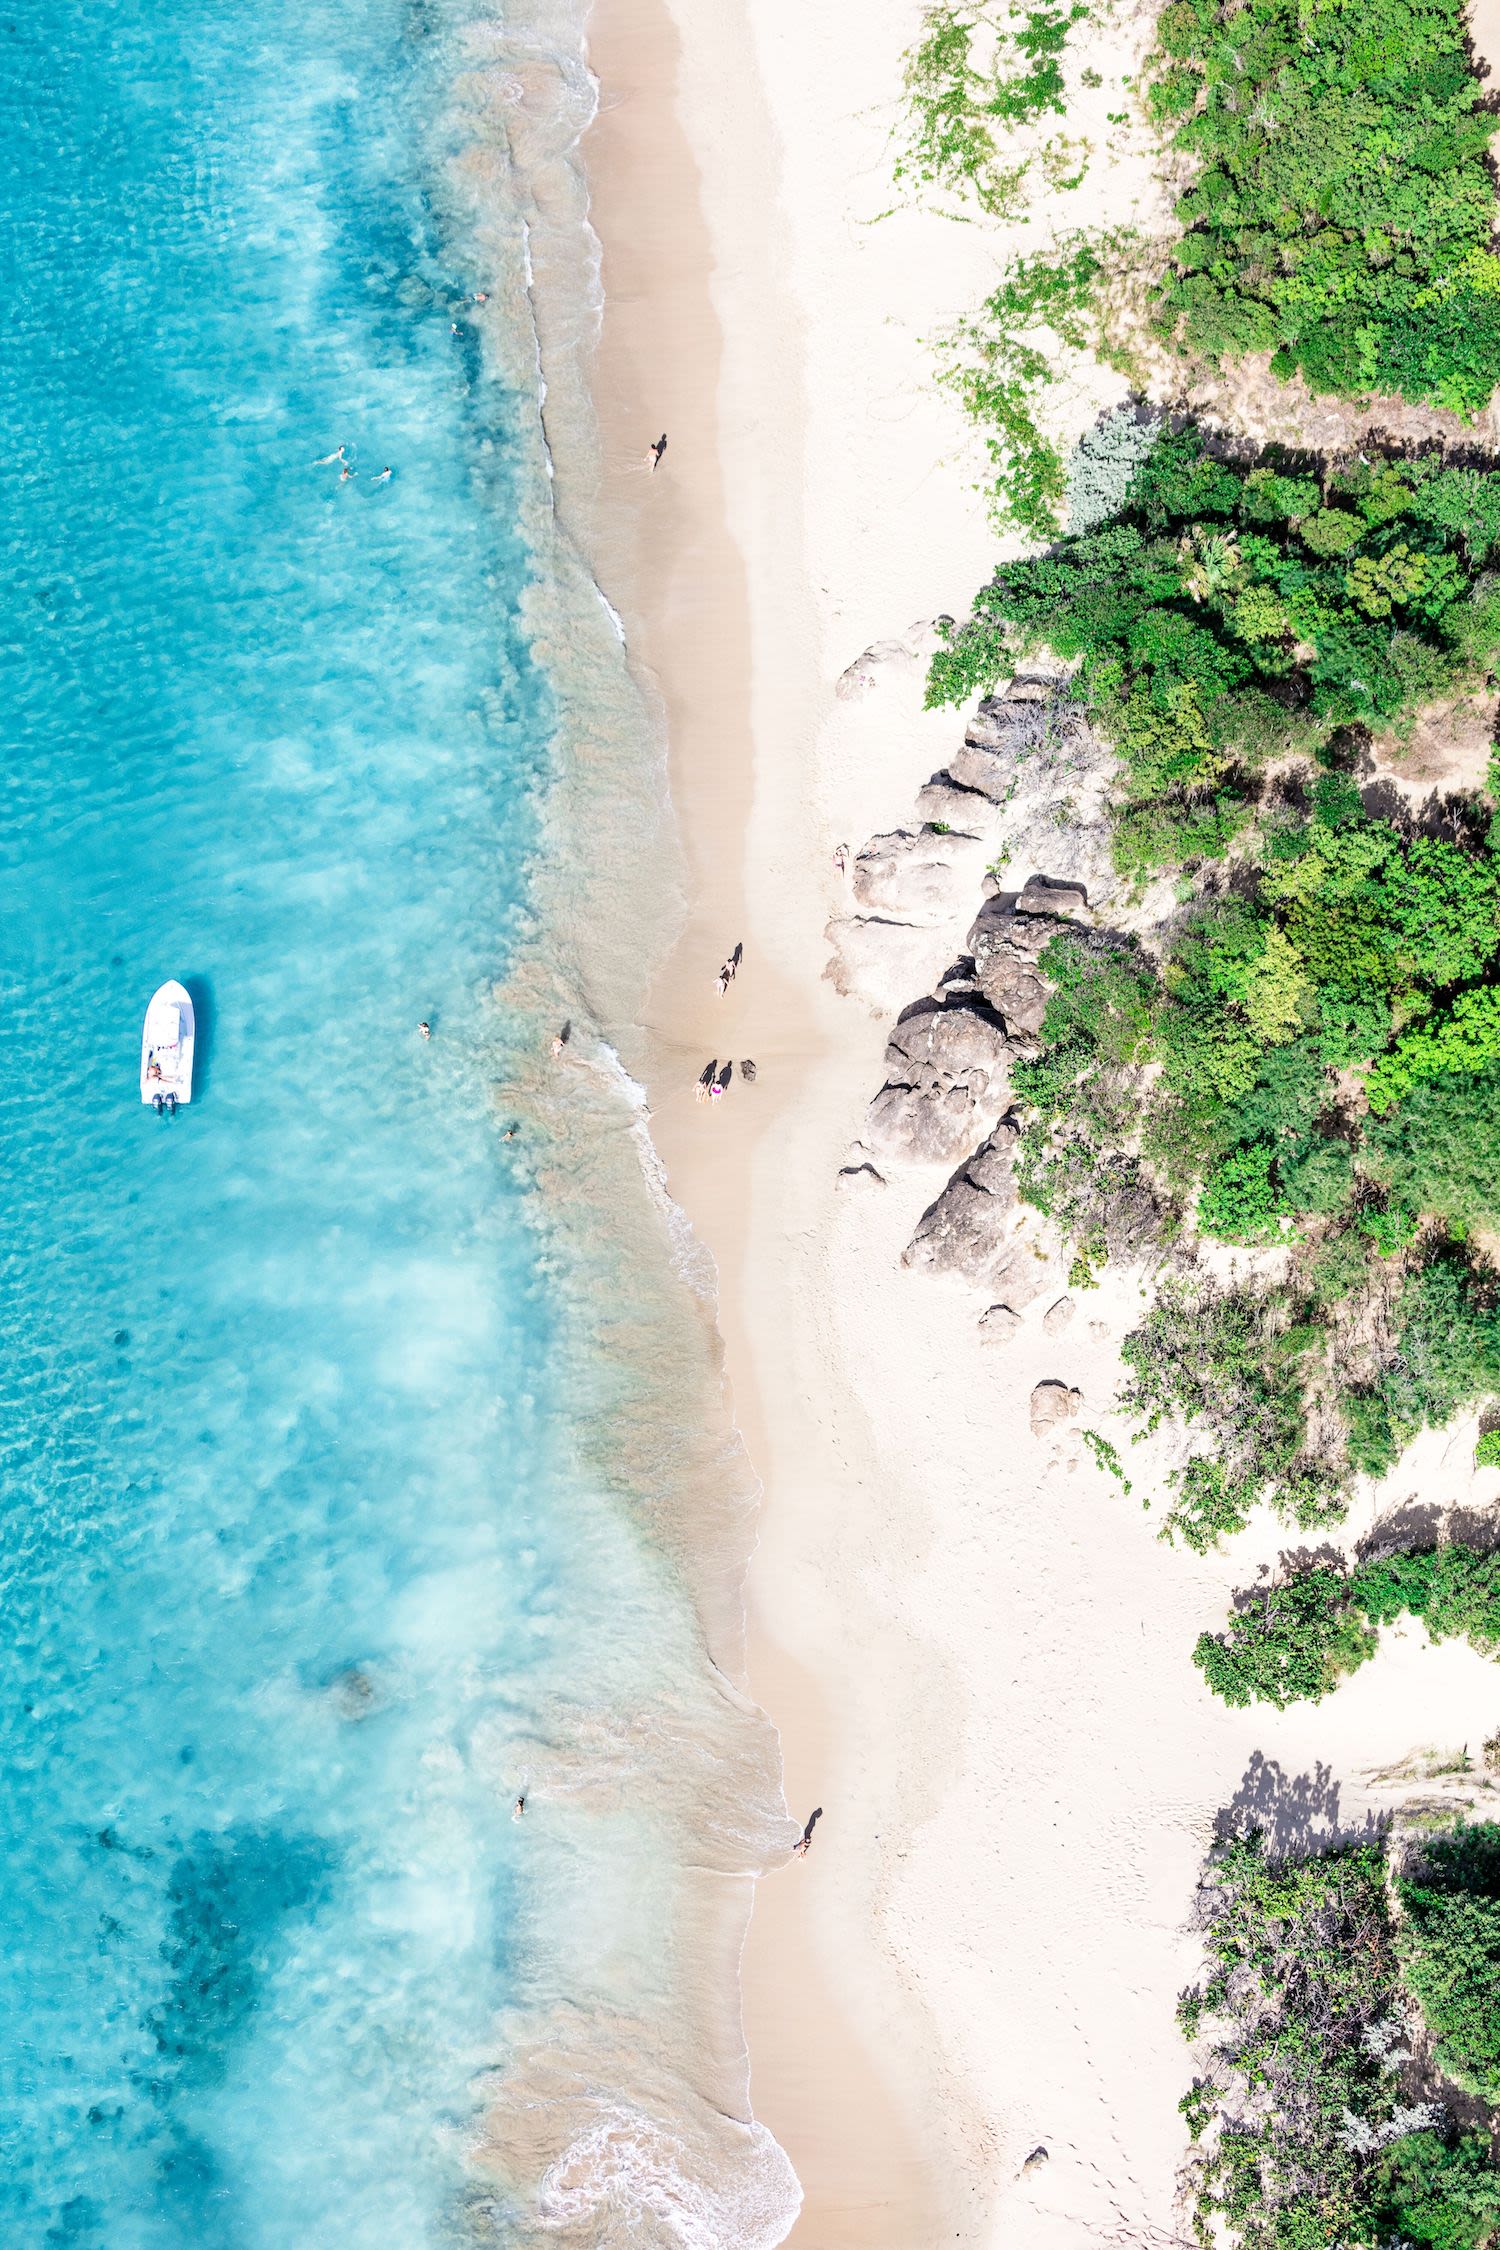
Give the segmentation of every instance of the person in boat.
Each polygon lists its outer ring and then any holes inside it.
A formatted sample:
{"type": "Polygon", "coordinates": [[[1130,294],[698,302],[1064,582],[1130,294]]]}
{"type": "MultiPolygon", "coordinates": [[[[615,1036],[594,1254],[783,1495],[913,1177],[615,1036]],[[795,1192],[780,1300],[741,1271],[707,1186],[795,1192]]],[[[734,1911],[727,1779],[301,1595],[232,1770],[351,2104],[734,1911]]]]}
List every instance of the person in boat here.
{"type": "Polygon", "coordinates": [[[160,1081],[163,1076],[161,1066],[153,1054],[148,1061],[146,1073],[148,1081],[160,1081]]]}

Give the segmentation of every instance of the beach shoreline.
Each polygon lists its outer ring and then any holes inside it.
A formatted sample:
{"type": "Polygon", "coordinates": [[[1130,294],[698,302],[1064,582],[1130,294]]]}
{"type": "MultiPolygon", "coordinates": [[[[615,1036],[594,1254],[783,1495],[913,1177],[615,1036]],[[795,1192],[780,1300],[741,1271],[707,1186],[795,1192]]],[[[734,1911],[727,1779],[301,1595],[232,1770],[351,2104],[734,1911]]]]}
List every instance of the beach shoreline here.
{"type": "MultiPolygon", "coordinates": [[[[1418,1743],[1483,1738],[1488,1689],[1482,1659],[1408,1638],[1324,1710],[1230,1711],[1203,1695],[1189,1652],[1284,1536],[1261,1522],[1224,1554],[1184,1557],[1077,1447],[1051,1445],[1027,1415],[1034,1385],[1063,1382],[1106,1419],[1140,1297],[1129,1275],[1043,1322],[1061,1275],[1002,1353],[980,1327],[981,1293],[901,1266],[901,1252],[949,1167],[842,1180],[894,1017],[959,955],[980,897],[930,932],[923,970],[867,1007],[825,982],[828,922],[849,910],[834,850],[913,825],[915,792],[961,745],[963,718],[921,708],[931,619],[963,612],[997,556],[958,403],[934,382],[930,339],[984,298],[1005,245],[891,201],[895,103],[918,0],[873,0],[854,39],[782,1],[728,13],[696,0],[597,0],[587,35],[602,102],[582,149],[602,252],[603,318],[594,389],[602,434],[600,518],[584,540],[664,722],[687,905],[673,949],[654,979],[636,1051],[669,1188],[716,1263],[725,1385],[764,1496],[748,1575],[744,1684],[778,1729],[791,1817],[824,1807],[809,1856],[760,1879],[741,1967],[751,2102],[796,2169],[805,2199],[791,2238],[813,2250],[923,2250],[942,2241],[1030,2250],[1180,2244],[1181,2097],[1192,2072],[1172,2011],[1196,1960],[1189,1922],[1197,1874],[1223,1808],[1275,1797],[1318,1806],[1330,1826],[1384,1807],[1383,1779],[1418,1743]],[[705,1110],[693,1082],[724,1051],[758,1070],[705,1110]],[[722,999],[713,972],[738,941],[745,967],[722,999]],[[645,450],[665,429],[669,448],[653,473],[645,450]]],[[[1110,151],[1070,217],[1112,223],[1158,192],[1136,142],[1110,151]]],[[[1120,77],[1135,70],[1147,18],[1123,9],[1088,55],[1120,77]]],[[[1060,401],[1075,435],[1096,413],[1106,381],[1060,401]]],[[[1424,1470],[1454,1478],[1462,1432],[1424,1470]]]]}
{"type": "MultiPolygon", "coordinates": [[[[804,1495],[800,1462],[827,1457],[829,1423],[807,1428],[784,1342],[795,1329],[837,1380],[818,1335],[825,1278],[808,1266],[801,1228],[823,1229],[843,1142],[867,1092],[872,1026],[822,983],[822,925],[840,890],[815,790],[814,742],[835,705],[831,665],[910,619],[919,588],[963,585],[984,547],[974,495],[928,470],[953,428],[929,386],[915,311],[883,353],[878,293],[854,317],[859,340],[879,357],[859,406],[877,416],[901,384],[903,423],[877,450],[881,466],[924,486],[921,537],[897,560],[889,549],[851,583],[848,560],[864,539],[854,452],[830,463],[811,540],[807,310],[793,279],[811,254],[833,260],[842,310],[861,283],[833,147],[810,208],[818,226],[810,246],[794,241],[762,64],[749,22],[651,0],[601,0],[587,26],[601,108],[583,143],[592,221],[602,244],[602,326],[595,381],[602,473],[599,507],[582,536],[648,696],[659,697],[666,725],[671,793],[685,860],[686,918],[647,1005],[640,1062],[670,1189],[717,1262],[719,1323],[736,1422],[768,1493],[750,1584],[748,1687],[780,1730],[790,1808],[798,1822],[826,1796],[825,1825],[809,1857],[761,1880],[743,1961],[754,2111],[789,2152],[807,2198],[795,2234],[829,2249],[904,2250],[947,2226],[935,2110],[960,2098],[932,2065],[932,2031],[878,1941],[880,1870],[904,1848],[894,1802],[882,1846],[840,1830],[853,1796],[840,1771],[863,1730],[848,1697],[886,1699],[878,1678],[856,1691],[839,1648],[808,1634],[799,1555],[778,1549],[776,1532],[808,1498],[826,1524],[826,1496],[804,1495]],[[700,1069],[750,1055],[758,1072],[707,1111],[692,1099],[700,1069]],[[713,989],[716,964],[742,940],[746,965],[725,999],[713,989]],[[844,585],[813,585],[813,556],[844,571],[844,585]],[[669,445],[655,472],[645,450],[664,429],[669,445]]],[[[881,712],[868,803],[904,785],[911,733],[938,741],[944,722],[921,718],[915,672],[899,705],[881,712]]],[[[831,312],[819,339],[820,425],[836,423],[840,322],[831,312]]],[[[860,1409],[836,1413],[843,1499],[867,1483],[874,1464],[849,1450],[860,1409]]],[[[868,82],[896,69],[910,10],[886,7],[868,82]]],[[[792,73],[804,32],[787,12],[771,25],[775,66],[792,73]]],[[[869,138],[854,96],[837,121],[848,151],[869,138]]],[[[928,1793],[910,1779],[896,1796],[915,1815],[928,1793]]],[[[909,234],[886,265],[901,274],[916,253],[909,234]]],[[[939,275],[975,262],[963,244],[939,275]]]]}

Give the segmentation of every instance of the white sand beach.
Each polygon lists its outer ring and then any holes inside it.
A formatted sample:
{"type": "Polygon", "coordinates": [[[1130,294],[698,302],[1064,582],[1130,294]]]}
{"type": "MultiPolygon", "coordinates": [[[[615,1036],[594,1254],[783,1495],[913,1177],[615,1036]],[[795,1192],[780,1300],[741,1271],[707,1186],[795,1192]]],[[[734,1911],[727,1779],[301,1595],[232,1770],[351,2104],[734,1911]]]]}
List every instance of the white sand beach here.
{"type": "MultiPolygon", "coordinates": [[[[919,623],[964,608],[996,557],[958,407],[933,384],[929,339],[992,285],[995,238],[910,208],[892,213],[890,128],[917,0],[868,0],[852,14],[776,0],[599,0],[589,31],[602,111],[585,144],[607,299],[597,380],[606,476],[596,539],[601,580],[667,716],[672,786],[688,863],[689,917],[650,1002],[648,1092],[671,1187],[718,1264],[727,1383],[766,1498],[750,1582],[749,1686],[781,1731],[790,1812],[825,1811],[809,1855],[761,1882],[743,1969],[753,2107],[789,2152],[807,2199],[792,2238],[812,2250],[1179,2243],[1173,2194],[1190,2066],[1172,2011],[1195,1958],[1187,1927],[1197,1870],[1220,1808],[1252,1799],[1285,1828],[1356,1822],[1394,1786],[1377,1778],[1422,1746],[1478,1751],[1500,1708],[1490,1667],[1466,1649],[1430,1650],[1415,1627],[1325,1705],[1280,1715],[1231,1712],[1210,1700],[1188,1658],[1195,1638],[1286,1541],[1264,1526],[1206,1562],[1162,1546],[1152,1517],[1076,1449],[1032,1436],[1027,1400],[1042,1379],[1078,1387],[1088,1423],[1104,1421],[1139,1297],[1129,1280],[1089,1295],[1044,1329],[1045,1294],[1003,1350],[982,1332],[974,1289],[902,1269],[899,1254],[946,1172],[841,1183],[895,1014],[923,985],[891,990],[880,1014],[826,982],[826,924],[845,904],[834,849],[896,827],[963,736],[960,716],[923,713],[919,623]],[[711,1107],[694,1099],[704,1064],[752,1057],[757,1072],[711,1107]],[[722,999],[713,973],[738,941],[745,965],[722,999]],[[839,676],[882,643],[853,694],[839,676]],[[669,449],[651,474],[645,448],[665,429],[669,449]]],[[[1458,1502],[1473,1476],[1463,1429],[1403,1470],[1403,1488],[1458,1502]]],[[[1151,183],[1128,159],[1069,209],[1078,222],[1151,183]]],[[[932,930],[930,976],[959,950],[979,893],[932,930]]]]}

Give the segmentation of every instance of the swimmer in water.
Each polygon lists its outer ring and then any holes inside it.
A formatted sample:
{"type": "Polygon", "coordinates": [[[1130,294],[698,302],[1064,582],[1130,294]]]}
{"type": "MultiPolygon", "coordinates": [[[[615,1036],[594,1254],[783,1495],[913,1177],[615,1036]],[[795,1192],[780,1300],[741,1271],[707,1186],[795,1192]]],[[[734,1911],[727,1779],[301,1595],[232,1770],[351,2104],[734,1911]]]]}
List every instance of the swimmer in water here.
{"type": "Polygon", "coordinates": [[[352,480],[355,474],[351,466],[345,463],[341,469],[340,483],[352,480]]]}
{"type": "Polygon", "coordinates": [[[513,1820],[520,1820],[524,1815],[526,1804],[526,1795],[524,1791],[516,1797],[513,1804],[512,1813],[513,1820]]]}
{"type": "Polygon", "coordinates": [[[419,1034],[425,1040],[431,1040],[431,1027],[428,1021],[424,1020],[419,1022],[418,1027],[419,1034]]]}
{"type": "Polygon", "coordinates": [[[343,462],[345,458],[346,448],[342,443],[336,450],[324,456],[318,458],[313,465],[318,466],[331,465],[335,462],[343,462]]]}
{"type": "Polygon", "coordinates": [[[377,484],[383,484],[391,478],[393,471],[390,466],[386,466],[377,474],[372,477],[371,481],[377,484]]]}

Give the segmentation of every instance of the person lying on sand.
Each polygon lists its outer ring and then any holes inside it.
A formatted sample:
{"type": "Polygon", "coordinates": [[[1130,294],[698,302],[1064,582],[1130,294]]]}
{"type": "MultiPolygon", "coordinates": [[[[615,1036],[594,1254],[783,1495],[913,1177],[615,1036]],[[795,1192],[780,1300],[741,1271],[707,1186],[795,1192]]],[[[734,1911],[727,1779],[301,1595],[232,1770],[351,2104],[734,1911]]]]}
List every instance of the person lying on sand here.
{"type": "Polygon", "coordinates": [[[810,1815],[801,1838],[793,1847],[794,1856],[806,1856],[809,1848],[813,1830],[816,1823],[822,1815],[822,1807],[816,1807],[810,1815]]]}
{"type": "Polygon", "coordinates": [[[741,1077],[745,1082],[754,1082],[757,1074],[757,1067],[754,1061],[750,1059],[742,1059],[739,1066],[741,1077]]]}

